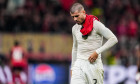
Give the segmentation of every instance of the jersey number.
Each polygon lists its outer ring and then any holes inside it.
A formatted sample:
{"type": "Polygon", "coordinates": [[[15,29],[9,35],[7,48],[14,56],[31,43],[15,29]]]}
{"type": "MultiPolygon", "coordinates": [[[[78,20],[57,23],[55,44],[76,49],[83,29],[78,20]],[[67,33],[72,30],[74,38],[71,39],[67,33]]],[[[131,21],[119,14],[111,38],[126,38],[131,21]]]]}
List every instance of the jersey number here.
{"type": "Polygon", "coordinates": [[[96,82],[93,84],[97,84],[97,79],[92,79],[96,82]]]}

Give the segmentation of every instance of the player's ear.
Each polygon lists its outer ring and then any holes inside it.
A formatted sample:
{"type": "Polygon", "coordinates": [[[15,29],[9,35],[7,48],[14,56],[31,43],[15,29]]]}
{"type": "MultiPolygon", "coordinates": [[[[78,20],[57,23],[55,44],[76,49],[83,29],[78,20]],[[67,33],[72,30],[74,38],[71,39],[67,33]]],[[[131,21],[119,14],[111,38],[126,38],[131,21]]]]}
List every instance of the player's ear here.
{"type": "Polygon", "coordinates": [[[86,14],[86,11],[85,10],[81,11],[85,14],[86,14]]]}
{"type": "Polygon", "coordinates": [[[70,16],[72,14],[70,11],[70,16]]]}
{"type": "Polygon", "coordinates": [[[72,13],[70,12],[71,17],[72,15],[72,13]]]}

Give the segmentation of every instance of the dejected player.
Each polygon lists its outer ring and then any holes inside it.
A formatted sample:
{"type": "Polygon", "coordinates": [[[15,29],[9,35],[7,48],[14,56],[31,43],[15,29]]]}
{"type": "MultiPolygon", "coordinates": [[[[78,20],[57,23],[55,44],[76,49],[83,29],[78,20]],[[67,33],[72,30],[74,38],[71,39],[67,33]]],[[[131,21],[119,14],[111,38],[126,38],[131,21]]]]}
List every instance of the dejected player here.
{"type": "Polygon", "coordinates": [[[76,23],[73,27],[72,30],[73,40],[72,57],[72,63],[71,70],[72,74],[71,79],[71,84],[103,84],[103,66],[101,58],[101,53],[106,50],[108,49],[117,43],[118,41],[115,35],[98,20],[98,18],[92,15],[90,15],[86,14],[86,13],[83,6],[79,3],[74,3],[76,4],[73,4],[70,10],[70,14],[73,18],[76,23]],[[103,45],[102,46],[103,38],[104,36],[107,40],[107,42],[103,45]]]}

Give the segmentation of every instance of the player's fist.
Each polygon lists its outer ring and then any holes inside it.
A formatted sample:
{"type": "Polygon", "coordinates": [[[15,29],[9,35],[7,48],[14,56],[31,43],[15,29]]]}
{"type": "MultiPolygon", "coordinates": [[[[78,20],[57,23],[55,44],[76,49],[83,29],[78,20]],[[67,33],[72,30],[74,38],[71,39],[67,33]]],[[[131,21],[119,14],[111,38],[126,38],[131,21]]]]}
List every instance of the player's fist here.
{"type": "Polygon", "coordinates": [[[91,55],[88,59],[90,62],[91,63],[96,62],[94,61],[98,58],[98,54],[95,52],[92,54],[91,55]]]}

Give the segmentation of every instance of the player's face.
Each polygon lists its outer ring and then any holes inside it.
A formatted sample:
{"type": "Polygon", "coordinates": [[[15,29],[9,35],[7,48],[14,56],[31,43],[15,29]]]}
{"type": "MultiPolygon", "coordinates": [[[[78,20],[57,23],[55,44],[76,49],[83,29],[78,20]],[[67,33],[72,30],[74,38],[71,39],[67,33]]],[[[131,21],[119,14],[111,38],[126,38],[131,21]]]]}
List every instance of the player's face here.
{"type": "Polygon", "coordinates": [[[81,25],[81,23],[82,25],[85,19],[86,15],[84,10],[83,10],[79,12],[77,11],[73,12],[75,13],[70,13],[72,17],[76,23],[81,25]]]}

